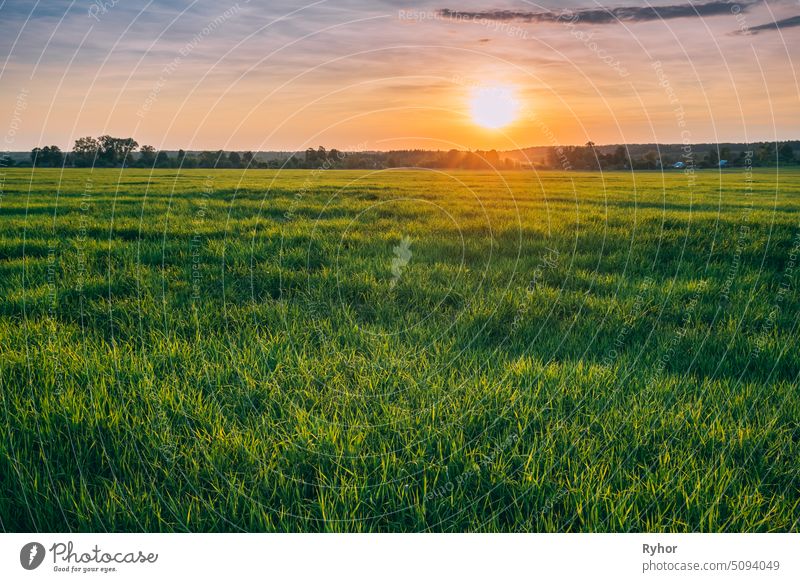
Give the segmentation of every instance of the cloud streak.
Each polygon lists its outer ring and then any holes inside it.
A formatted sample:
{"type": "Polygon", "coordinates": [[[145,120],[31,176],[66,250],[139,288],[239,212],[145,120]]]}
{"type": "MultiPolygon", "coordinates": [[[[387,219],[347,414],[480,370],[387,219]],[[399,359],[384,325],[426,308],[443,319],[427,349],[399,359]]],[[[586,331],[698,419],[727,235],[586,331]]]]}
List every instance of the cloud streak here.
{"type": "Polygon", "coordinates": [[[800,15],[799,15],[748,28],[746,30],[737,32],[737,34],[758,34],[765,31],[774,31],[786,28],[796,27],[800,26],[800,15]]]}
{"type": "Polygon", "coordinates": [[[523,11],[505,10],[459,11],[446,8],[436,11],[440,17],[455,20],[479,20],[512,21],[535,23],[543,23],[562,22],[566,20],[575,20],[589,24],[612,24],[618,22],[641,22],[692,17],[703,17],[729,14],[736,5],[743,12],[761,0],[747,0],[735,2],[724,0],[713,0],[702,4],[687,3],[658,6],[631,6],[612,8],[590,8],[573,10],[549,11],[523,11]]]}

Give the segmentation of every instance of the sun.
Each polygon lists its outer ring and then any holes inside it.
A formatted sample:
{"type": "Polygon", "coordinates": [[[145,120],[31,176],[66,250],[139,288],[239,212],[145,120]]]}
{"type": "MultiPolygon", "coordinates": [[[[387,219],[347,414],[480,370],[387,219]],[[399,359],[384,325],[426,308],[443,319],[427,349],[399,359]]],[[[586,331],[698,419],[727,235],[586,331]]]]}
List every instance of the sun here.
{"type": "Polygon", "coordinates": [[[480,87],[473,90],[470,102],[470,114],[475,123],[488,129],[498,129],[511,123],[518,117],[519,103],[512,88],[505,86],[491,86],[489,87],[480,87]]]}

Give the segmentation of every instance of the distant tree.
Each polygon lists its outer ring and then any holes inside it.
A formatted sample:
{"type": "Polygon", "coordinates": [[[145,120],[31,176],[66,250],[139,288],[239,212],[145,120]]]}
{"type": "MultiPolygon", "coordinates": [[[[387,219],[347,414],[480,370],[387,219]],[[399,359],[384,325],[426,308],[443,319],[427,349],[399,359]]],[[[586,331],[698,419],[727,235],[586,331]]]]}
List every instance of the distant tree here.
{"type": "Polygon", "coordinates": [[[72,152],[72,158],[73,164],[77,167],[89,167],[95,164],[96,157],[100,149],[100,143],[95,138],[87,136],[77,139],[74,144],[72,152]]]}
{"type": "Polygon", "coordinates": [[[138,148],[138,143],[132,138],[118,138],[107,135],[102,135],[98,140],[100,147],[99,157],[105,164],[113,167],[119,164],[125,164],[130,160],[129,155],[138,148]]]}
{"type": "Polygon", "coordinates": [[[15,165],[15,162],[11,157],[7,155],[2,155],[4,156],[0,156],[0,167],[11,167],[15,165]]]}
{"type": "Polygon", "coordinates": [[[791,164],[794,160],[794,151],[789,143],[783,143],[778,150],[778,160],[783,164],[791,164]]]}
{"type": "Polygon", "coordinates": [[[138,165],[145,167],[152,167],[155,165],[156,157],[156,151],[154,147],[150,145],[143,145],[140,149],[138,157],[138,165]]]}
{"type": "MultiPolygon", "coordinates": [[[[444,160],[444,167],[449,168],[456,168],[461,167],[464,159],[464,153],[460,151],[455,149],[451,149],[446,153],[444,160]]],[[[412,163],[407,165],[413,165],[412,163]]]]}
{"type": "Polygon", "coordinates": [[[217,155],[213,152],[209,151],[202,151],[198,159],[198,167],[205,168],[212,168],[216,166],[217,159],[217,155]]]}
{"type": "Polygon", "coordinates": [[[214,154],[215,158],[215,162],[213,167],[218,168],[229,168],[230,165],[226,156],[224,150],[219,150],[214,154]]]}
{"type": "Polygon", "coordinates": [[[578,162],[579,166],[590,170],[595,170],[599,169],[600,155],[596,149],[596,144],[592,141],[588,141],[583,148],[578,148],[580,150],[580,162],[578,162]]]}
{"type": "MultiPolygon", "coordinates": [[[[52,145],[50,149],[49,153],[46,153],[46,157],[50,166],[53,167],[61,167],[64,162],[64,155],[58,146],[52,145]]],[[[43,149],[47,150],[47,146],[43,149]]]]}
{"type": "Polygon", "coordinates": [[[159,168],[167,168],[171,167],[171,160],[168,155],[166,151],[161,150],[157,152],[155,162],[155,166],[159,168]]]}
{"type": "Polygon", "coordinates": [[[176,163],[178,167],[182,167],[185,165],[186,159],[186,153],[183,149],[179,149],[176,159],[176,163]]]}
{"type": "Polygon", "coordinates": [[[650,150],[644,155],[643,159],[646,169],[656,169],[658,166],[658,152],[650,150]]]}
{"type": "Polygon", "coordinates": [[[235,151],[231,151],[228,155],[228,160],[230,167],[235,168],[240,168],[242,163],[242,159],[240,154],[235,151]]]}
{"type": "Polygon", "coordinates": [[[712,148],[706,155],[703,159],[702,166],[708,168],[715,167],[719,167],[719,156],[716,148],[712,148]]]}
{"type": "Polygon", "coordinates": [[[245,167],[255,167],[254,164],[255,157],[253,151],[245,151],[242,156],[242,162],[245,167]]]}
{"type": "Polygon", "coordinates": [[[776,149],[774,144],[770,143],[761,143],[758,147],[755,153],[755,157],[756,165],[761,166],[774,166],[776,162],[776,149]]]}
{"type": "MultiPolygon", "coordinates": [[[[344,167],[349,169],[366,168],[370,168],[371,161],[368,156],[357,153],[351,153],[344,161],[344,167]]],[[[393,156],[387,156],[385,163],[387,167],[397,167],[402,164],[393,156]]]]}
{"type": "Polygon", "coordinates": [[[617,147],[613,155],[613,162],[616,166],[626,168],[629,166],[629,159],[627,149],[621,145],[617,147]]]}
{"type": "Polygon", "coordinates": [[[561,162],[558,148],[554,147],[548,147],[546,155],[546,164],[548,168],[554,169],[558,168],[561,162]]]}
{"type": "Polygon", "coordinates": [[[31,152],[31,160],[34,165],[45,167],[59,167],[63,165],[64,160],[64,156],[59,147],[54,145],[52,146],[46,146],[43,148],[34,148],[31,152]]]}

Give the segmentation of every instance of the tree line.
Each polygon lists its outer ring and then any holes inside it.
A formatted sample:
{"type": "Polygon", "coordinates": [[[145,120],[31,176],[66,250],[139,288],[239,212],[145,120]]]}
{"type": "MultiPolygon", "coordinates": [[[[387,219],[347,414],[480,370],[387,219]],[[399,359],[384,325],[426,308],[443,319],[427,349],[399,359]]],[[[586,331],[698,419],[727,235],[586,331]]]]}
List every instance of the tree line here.
{"type": "Polygon", "coordinates": [[[598,147],[591,141],[584,146],[548,147],[545,167],[552,169],[577,170],[653,170],[680,167],[709,168],[750,166],[759,167],[794,165],[800,163],[800,159],[796,156],[791,142],[774,143],[764,142],[749,145],[741,144],[739,149],[735,150],[729,146],[708,149],[704,152],[695,152],[693,146],[683,146],[678,154],[673,151],[663,152],[653,149],[637,156],[632,155],[626,146],[616,146],[613,152],[604,151],[608,147],[598,147]]]}
{"type": "MultiPolygon", "coordinates": [[[[76,140],[71,151],[64,152],[56,145],[33,149],[30,154],[30,164],[20,163],[15,165],[31,165],[41,167],[92,167],[113,168],[124,167],[147,168],[277,168],[300,169],[370,169],[396,167],[416,167],[462,169],[516,169],[520,167],[519,163],[507,158],[502,158],[497,151],[453,151],[403,150],[384,152],[346,152],[321,146],[267,160],[259,159],[251,150],[242,153],[235,151],[205,151],[195,154],[188,153],[181,149],[172,155],[149,145],[140,146],[135,139],[104,135],[97,138],[83,137],[76,140]]],[[[7,159],[5,165],[14,165],[13,160],[7,159]]]]}
{"type": "Polygon", "coordinates": [[[49,167],[92,167],[111,168],[126,167],[149,168],[230,168],[257,167],[254,152],[246,152],[242,154],[237,152],[211,151],[202,152],[198,155],[189,155],[183,150],[179,150],[175,156],[149,145],[140,146],[134,138],[120,138],[107,135],[96,137],[82,137],[75,141],[72,151],[63,153],[57,146],[47,146],[43,148],[34,148],[30,153],[31,165],[49,167]]]}
{"type": "Polygon", "coordinates": [[[610,170],[638,169],[649,170],[676,167],[693,167],[702,168],[791,165],[800,163],[790,142],[774,143],[764,142],[747,146],[742,145],[734,152],[731,147],[712,148],[701,154],[693,154],[691,146],[684,146],[678,154],[673,146],[665,146],[665,153],[654,149],[634,156],[629,149],[621,145],[610,151],[609,146],[596,146],[592,141],[583,146],[561,146],[548,148],[544,159],[534,162],[507,157],[494,150],[483,151],[439,150],[399,150],[384,152],[346,152],[321,146],[267,160],[261,159],[252,151],[243,152],[218,150],[189,153],[182,150],[172,154],[149,145],[140,146],[135,139],[105,135],[98,137],[83,137],[76,140],[71,151],[63,152],[56,145],[34,148],[30,154],[30,164],[15,162],[7,156],[1,160],[3,166],[30,165],[42,167],[232,168],[337,169],[372,169],[414,167],[437,169],[507,170],[513,169],[610,170]]]}

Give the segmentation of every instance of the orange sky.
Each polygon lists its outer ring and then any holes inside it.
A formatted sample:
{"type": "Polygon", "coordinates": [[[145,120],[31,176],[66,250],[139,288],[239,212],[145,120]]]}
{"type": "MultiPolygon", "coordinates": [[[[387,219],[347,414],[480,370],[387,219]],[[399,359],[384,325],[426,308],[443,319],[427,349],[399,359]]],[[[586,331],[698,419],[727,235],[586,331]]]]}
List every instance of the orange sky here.
{"type": "Polygon", "coordinates": [[[509,149],[539,144],[752,141],[800,138],[800,91],[793,61],[800,43],[800,27],[794,26],[800,6],[793,2],[677,2],[651,16],[644,1],[610,5],[627,9],[606,20],[593,2],[571,2],[572,15],[561,14],[563,3],[544,5],[527,2],[464,2],[322,1],[302,7],[290,2],[197,2],[120,0],[81,4],[53,0],[33,9],[30,2],[7,0],[0,9],[0,54],[5,60],[0,77],[4,150],[15,151],[53,143],[67,149],[78,136],[108,133],[129,136],[163,149],[295,150],[322,145],[344,149],[452,148],[509,149]],[[508,126],[493,130],[480,127],[470,115],[470,98],[476,87],[511,86],[520,105],[520,116],[508,126]],[[456,17],[440,11],[447,8],[481,13],[456,17]]]}

